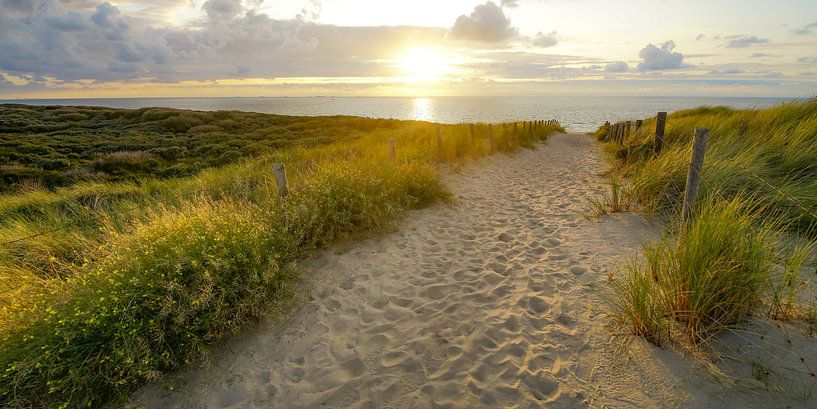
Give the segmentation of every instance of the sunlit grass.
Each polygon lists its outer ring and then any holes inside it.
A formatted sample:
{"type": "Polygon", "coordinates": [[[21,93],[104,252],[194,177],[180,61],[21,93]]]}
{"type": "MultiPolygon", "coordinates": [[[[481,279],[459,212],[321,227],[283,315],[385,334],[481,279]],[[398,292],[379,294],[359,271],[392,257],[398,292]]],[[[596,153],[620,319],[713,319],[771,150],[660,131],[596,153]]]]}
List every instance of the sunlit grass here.
{"type": "Polygon", "coordinates": [[[817,234],[817,102],[809,101],[760,110],[733,110],[721,107],[704,107],[670,114],[663,151],[656,155],[653,149],[654,120],[648,120],[638,133],[625,140],[622,145],[611,144],[620,169],[631,177],[630,195],[644,208],[667,217],[670,235],[656,244],[645,247],[645,261],[631,262],[613,284],[614,294],[611,303],[618,321],[633,332],[658,343],[665,341],[676,330],[696,342],[702,342],[722,330],[737,327],[748,315],[761,314],[775,320],[807,315],[795,312],[814,310],[810,305],[798,305],[798,292],[806,286],[801,271],[811,262],[817,234]],[[694,128],[710,128],[710,141],[706,155],[701,191],[693,220],[687,224],[677,220],[683,198],[694,128]]]}
{"type": "MultiPolygon", "coordinates": [[[[294,146],[183,178],[160,180],[148,178],[110,183],[90,182],[52,190],[30,184],[14,195],[0,196],[0,242],[11,243],[0,248],[0,405],[94,407],[108,401],[122,399],[137,386],[172,369],[201,358],[213,342],[259,318],[290,305],[300,274],[294,263],[309,252],[344,237],[391,228],[407,210],[423,207],[449,197],[438,176],[440,166],[457,165],[498,152],[508,152],[546,140],[556,127],[542,127],[532,131],[501,124],[458,125],[442,126],[418,122],[389,122],[387,127],[379,127],[380,121],[372,120],[370,129],[351,138],[337,137],[334,142],[294,146]],[[287,165],[291,195],[279,200],[271,166],[278,161],[287,165]],[[386,139],[396,139],[396,160],[389,159],[386,139]],[[442,149],[438,149],[438,128],[442,133],[442,149]]],[[[358,130],[370,124],[359,119],[358,130]]]]}

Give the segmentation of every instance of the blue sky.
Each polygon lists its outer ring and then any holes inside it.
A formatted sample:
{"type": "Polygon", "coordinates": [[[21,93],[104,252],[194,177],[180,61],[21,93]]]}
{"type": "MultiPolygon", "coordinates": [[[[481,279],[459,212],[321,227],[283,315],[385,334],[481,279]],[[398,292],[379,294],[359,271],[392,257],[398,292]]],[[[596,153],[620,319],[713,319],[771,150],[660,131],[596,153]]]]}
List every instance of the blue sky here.
{"type": "Polygon", "coordinates": [[[406,96],[469,95],[675,95],[808,96],[817,94],[817,1],[795,0],[774,1],[518,0],[471,1],[455,0],[372,1],[368,0],[128,0],[103,2],[92,0],[0,0],[0,98],[309,95],[377,95],[406,96]]]}

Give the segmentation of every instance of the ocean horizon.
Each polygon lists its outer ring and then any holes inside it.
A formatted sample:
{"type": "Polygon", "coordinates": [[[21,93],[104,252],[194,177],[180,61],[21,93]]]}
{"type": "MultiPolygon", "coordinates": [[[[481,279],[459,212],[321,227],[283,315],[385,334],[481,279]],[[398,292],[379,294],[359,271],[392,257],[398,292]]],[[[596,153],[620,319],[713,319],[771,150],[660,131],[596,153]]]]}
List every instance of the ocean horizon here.
{"type": "Polygon", "coordinates": [[[726,106],[738,109],[759,109],[783,103],[805,99],[788,97],[666,97],[644,96],[562,96],[518,97],[364,97],[348,96],[270,97],[260,96],[256,97],[203,97],[105,98],[35,99],[0,99],[0,103],[14,103],[34,105],[70,105],[136,109],[148,107],[160,107],[206,111],[229,110],[299,116],[331,116],[336,115],[407,120],[417,120],[444,123],[479,122],[501,122],[543,119],[556,119],[570,131],[591,132],[606,121],[616,121],[651,117],[660,111],[673,112],[705,105],[710,106],[726,106]]]}

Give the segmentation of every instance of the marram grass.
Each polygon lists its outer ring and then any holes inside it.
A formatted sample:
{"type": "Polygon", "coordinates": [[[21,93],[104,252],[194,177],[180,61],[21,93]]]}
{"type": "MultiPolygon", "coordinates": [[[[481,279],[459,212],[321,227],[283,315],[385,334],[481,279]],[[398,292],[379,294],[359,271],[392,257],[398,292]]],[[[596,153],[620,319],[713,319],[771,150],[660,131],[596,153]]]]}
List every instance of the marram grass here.
{"type": "Polygon", "coordinates": [[[620,145],[611,143],[622,170],[631,176],[630,194],[642,207],[670,217],[670,231],[675,234],[645,248],[645,261],[630,262],[614,282],[611,303],[617,320],[633,332],[659,344],[678,332],[700,343],[722,330],[737,326],[749,315],[765,313],[772,318],[792,317],[801,282],[800,271],[811,262],[817,233],[817,101],[803,101],[761,110],[736,110],[720,107],[705,107],[677,112],[669,116],[663,151],[656,155],[653,151],[654,120],[648,120],[638,133],[630,136],[620,145]],[[710,128],[710,135],[699,197],[692,220],[686,223],[677,220],[683,198],[694,128],[710,128]]]}
{"type": "Polygon", "coordinates": [[[763,206],[763,218],[783,218],[786,228],[803,235],[817,237],[817,100],[783,104],[772,108],[756,110],[734,110],[723,107],[704,107],[676,112],[668,116],[663,151],[657,155],[653,154],[655,119],[646,119],[640,130],[615,147],[615,156],[622,159],[622,169],[626,169],[632,177],[632,195],[645,207],[661,213],[678,213],[682,202],[694,128],[710,128],[700,195],[704,198],[718,192],[725,200],[750,192],[763,206]]]}
{"type": "MultiPolygon", "coordinates": [[[[545,139],[558,128],[548,126],[532,131],[493,125],[493,150],[486,125],[475,125],[473,138],[468,125],[442,126],[443,150],[437,151],[437,125],[415,122],[400,122],[381,128],[382,121],[372,120],[369,130],[333,142],[293,146],[184,178],[109,182],[85,182],[53,191],[33,185],[21,187],[17,193],[0,197],[0,242],[18,241],[0,247],[0,407],[90,407],[121,403],[136,387],[182,365],[202,359],[212,343],[262,317],[291,305],[298,285],[297,259],[342,237],[389,228],[406,212],[449,197],[437,174],[440,163],[461,163],[500,151],[512,151],[545,139]],[[271,166],[278,161],[287,165],[291,195],[279,200],[271,166]],[[397,158],[390,161],[385,143],[388,137],[396,138],[397,158]]],[[[367,128],[366,120],[358,119],[357,128],[367,128]]]]}

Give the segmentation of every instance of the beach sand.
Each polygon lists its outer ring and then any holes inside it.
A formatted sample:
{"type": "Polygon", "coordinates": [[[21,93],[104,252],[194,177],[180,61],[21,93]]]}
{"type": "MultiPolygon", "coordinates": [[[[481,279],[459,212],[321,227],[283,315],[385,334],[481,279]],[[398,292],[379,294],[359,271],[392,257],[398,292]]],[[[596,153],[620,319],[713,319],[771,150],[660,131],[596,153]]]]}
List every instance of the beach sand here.
{"type": "MultiPolygon", "coordinates": [[[[732,359],[705,365],[677,351],[661,349],[637,337],[617,334],[602,298],[609,288],[608,276],[623,259],[637,256],[642,243],[657,238],[661,229],[649,226],[641,216],[629,212],[589,220],[587,199],[606,190],[599,173],[608,167],[595,141],[584,135],[556,135],[536,149],[487,158],[443,176],[456,200],[410,213],[395,231],[353,243],[339,244],[303,262],[312,271],[308,299],[287,324],[265,325],[217,345],[208,366],[185,369],[137,392],[129,405],[135,407],[235,408],[470,408],[493,407],[531,408],[618,407],[756,407],[811,406],[814,402],[809,391],[798,397],[800,386],[771,391],[753,374],[751,356],[769,357],[769,353],[741,349],[744,341],[761,336],[753,329],[748,336],[728,335],[723,342],[732,359]],[[717,376],[718,369],[742,376],[745,382],[717,376]]],[[[802,390],[810,390],[809,378],[793,356],[787,356],[782,369],[769,362],[774,375],[804,383],[802,390]]],[[[802,354],[817,354],[801,337],[794,344],[803,347],[802,354]]]]}

